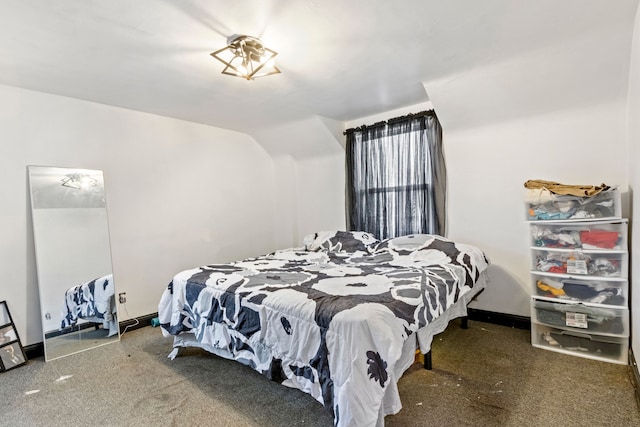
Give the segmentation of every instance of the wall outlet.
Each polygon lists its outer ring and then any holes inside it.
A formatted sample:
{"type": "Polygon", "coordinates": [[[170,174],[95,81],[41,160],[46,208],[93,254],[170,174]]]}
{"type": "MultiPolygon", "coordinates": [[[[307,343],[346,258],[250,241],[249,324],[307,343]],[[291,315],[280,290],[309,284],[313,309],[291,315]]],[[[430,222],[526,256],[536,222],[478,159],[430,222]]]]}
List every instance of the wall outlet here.
{"type": "Polygon", "coordinates": [[[126,303],[126,293],[120,293],[119,296],[119,303],[122,304],[126,303]]]}

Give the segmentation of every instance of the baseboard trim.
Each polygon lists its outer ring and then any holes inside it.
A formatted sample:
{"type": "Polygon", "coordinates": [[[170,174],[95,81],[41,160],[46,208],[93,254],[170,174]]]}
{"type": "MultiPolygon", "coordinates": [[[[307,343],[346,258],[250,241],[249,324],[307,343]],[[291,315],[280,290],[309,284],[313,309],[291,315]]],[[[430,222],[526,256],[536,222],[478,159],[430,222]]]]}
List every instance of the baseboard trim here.
{"type": "Polygon", "coordinates": [[[145,315],[139,317],[126,320],[119,323],[120,332],[122,335],[125,331],[129,331],[152,325],[151,324],[152,319],[158,317],[158,312],[145,315]]]}
{"type": "Polygon", "coordinates": [[[631,380],[634,386],[636,402],[639,410],[640,410],[640,371],[638,370],[638,366],[634,356],[632,348],[629,348],[629,361],[631,373],[631,380]]]}
{"type": "MultiPolygon", "coordinates": [[[[152,319],[158,316],[157,312],[126,320],[118,323],[121,335],[126,331],[130,331],[151,325],[152,319]]],[[[42,342],[25,346],[24,349],[27,359],[34,359],[40,357],[44,357],[44,346],[42,342]]]]}
{"type": "Polygon", "coordinates": [[[44,347],[42,342],[39,343],[31,344],[24,347],[25,354],[28,360],[33,359],[44,356],[44,347]]]}
{"type": "Polygon", "coordinates": [[[468,319],[478,321],[521,329],[530,330],[531,328],[531,319],[530,317],[494,312],[476,309],[469,307],[468,310],[468,319]]]}

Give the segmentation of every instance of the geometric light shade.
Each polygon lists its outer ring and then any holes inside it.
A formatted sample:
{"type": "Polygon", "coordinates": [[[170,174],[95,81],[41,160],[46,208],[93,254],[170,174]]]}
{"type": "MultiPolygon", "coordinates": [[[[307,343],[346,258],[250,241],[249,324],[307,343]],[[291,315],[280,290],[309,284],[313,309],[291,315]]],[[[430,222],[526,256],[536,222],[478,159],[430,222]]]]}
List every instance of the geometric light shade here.
{"type": "Polygon", "coordinates": [[[87,174],[81,173],[70,173],[64,177],[61,181],[63,186],[72,188],[77,189],[88,189],[97,185],[97,180],[87,174]]]}
{"type": "Polygon", "coordinates": [[[277,52],[265,47],[259,39],[249,36],[241,35],[228,40],[228,46],[209,54],[221,62],[226,65],[222,72],[224,74],[243,78],[247,80],[252,80],[259,77],[281,73],[281,71],[275,66],[274,59],[277,54],[277,52]]]}

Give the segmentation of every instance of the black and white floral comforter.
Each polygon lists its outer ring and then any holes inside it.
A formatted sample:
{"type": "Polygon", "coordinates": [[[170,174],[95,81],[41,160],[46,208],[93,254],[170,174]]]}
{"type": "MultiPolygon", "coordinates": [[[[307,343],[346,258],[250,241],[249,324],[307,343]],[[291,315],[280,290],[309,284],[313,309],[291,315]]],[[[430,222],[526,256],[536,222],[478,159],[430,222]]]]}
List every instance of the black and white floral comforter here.
{"type": "Polygon", "coordinates": [[[65,302],[62,311],[62,317],[60,330],[75,326],[79,319],[90,321],[98,323],[102,323],[104,328],[109,330],[108,336],[112,336],[118,334],[118,325],[116,313],[115,292],[112,273],[104,276],[88,281],[72,287],[66,290],[64,297],[65,302]]]}
{"type": "Polygon", "coordinates": [[[379,418],[384,394],[390,386],[397,393],[393,372],[406,339],[438,317],[472,289],[489,262],[478,248],[431,235],[414,235],[381,241],[364,232],[326,232],[306,236],[304,248],[286,250],[229,264],[209,265],[178,273],[164,292],[159,305],[159,316],[164,336],[174,335],[178,346],[180,334],[193,333],[199,346],[215,353],[244,363],[271,379],[307,392],[332,411],[336,426],[374,426],[379,418]]]}

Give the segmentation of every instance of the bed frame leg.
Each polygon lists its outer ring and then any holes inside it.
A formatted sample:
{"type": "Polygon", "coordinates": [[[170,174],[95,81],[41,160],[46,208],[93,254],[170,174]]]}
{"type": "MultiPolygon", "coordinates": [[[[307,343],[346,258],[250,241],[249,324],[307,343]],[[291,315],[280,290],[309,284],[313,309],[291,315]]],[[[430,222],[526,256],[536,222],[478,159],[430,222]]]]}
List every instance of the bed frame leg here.
{"type": "Polygon", "coordinates": [[[425,354],[424,355],[424,369],[428,370],[432,370],[432,351],[430,350],[425,354]]]}
{"type": "MultiPolygon", "coordinates": [[[[430,350],[425,354],[424,355],[424,369],[428,370],[432,370],[432,351],[430,350]]],[[[461,328],[464,329],[468,329],[468,316],[463,316],[465,317],[461,317],[461,328]]]]}

